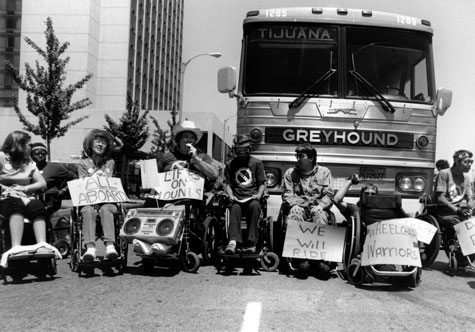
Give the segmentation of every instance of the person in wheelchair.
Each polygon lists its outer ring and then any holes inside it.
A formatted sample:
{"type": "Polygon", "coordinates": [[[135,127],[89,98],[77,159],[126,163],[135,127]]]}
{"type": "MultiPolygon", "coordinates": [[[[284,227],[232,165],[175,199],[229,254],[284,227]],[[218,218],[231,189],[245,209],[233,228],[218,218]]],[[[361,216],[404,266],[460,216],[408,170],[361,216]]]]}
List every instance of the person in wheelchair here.
{"type": "Polygon", "coordinates": [[[457,150],[453,156],[453,164],[451,168],[447,169],[442,169],[437,176],[435,187],[435,200],[438,205],[437,212],[441,224],[445,229],[448,239],[453,239],[455,236],[454,226],[470,217],[470,212],[474,207],[473,196],[470,177],[468,173],[473,163],[472,152],[465,150],[457,150]],[[467,206],[462,206],[464,201],[467,206]]]}
{"type": "Polygon", "coordinates": [[[31,136],[25,132],[19,131],[15,131],[7,135],[0,152],[0,183],[1,187],[0,206],[0,213],[8,223],[6,227],[10,231],[11,249],[5,253],[5,258],[9,255],[22,255],[30,253],[22,249],[22,242],[26,217],[33,223],[33,230],[37,244],[30,248],[37,250],[35,254],[50,254],[56,250],[47,243],[46,230],[46,224],[47,212],[42,202],[34,197],[36,192],[46,189],[46,182],[33,161],[30,159],[30,146],[31,136]]]}
{"type": "Polygon", "coordinates": [[[47,205],[54,211],[58,210],[61,206],[61,202],[65,197],[68,192],[67,182],[76,179],[77,175],[60,163],[50,162],[47,161],[47,156],[48,152],[46,146],[42,143],[39,142],[31,144],[31,158],[35,163],[46,182],[47,186],[45,193],[45,200],[47,205]]]}
{"type": "Polygon", "coordinates": [[[250,155],[251,149],[249,135],[237,135],[234,140],[233,147],[236,157],[227,163],[225,168],[224,181],[225,190],[232,204],[230,212],[229,231],[229,242],[224,253],[230,255],[235,253],[239,244],[243,253],[252,254],[256,254],[256,246],[258,238],[258,223],[261,212],[261,201],[266,189],[266,177],[262,161],[250,155]],[[247,240],[243,242],[241,227],[241,217],[243,213],[246,217],[248,226],[248,235],[247,240]]]}
{"type": "MultiPolygon", "coordinates": [[[[86,251],[83,257],[83,261],[94,261],[96,257],[95,237],[96,231],[96,224],[97,212],[100,217],[104,234],[103,240],[106,247],[105,256],[106,259],[113,260],[117,258],[118,254],[115,248],[115,237],[114,214],[118,211],[118,207],[114,204],[108,203],[100,204],[98,213],[96,210],[94,206],[83,206],[80,211],[82,217],[84,240],[86,251]]],[[[109,156],[114,146],[114,139],[109,133],[103,130],[93,129],[88,133],[83,142],[83,150],[86,158],[80,160],[78,164],[78,174],[80,178],[95,176],[99,176],[112,177],[114,172],[115,164],[114,160],[109,158],[109,156]]]]}
{"type": "MultiPolygon", "coordinates": [[[[282,197],[283,203],[287,206],[288,210],[286,223],[298,221],[308,221],[323,224],[328,224],[330,219],[330,209],[333,203],[334,192],[332,186],[332,177],[329,168],[317,165],[317,150],[308,143],[302,143],[295,148],[297,162],[296,166],[287,170],[284,175],[284,180],[282,197]]],[[[300,260],[297,268],[299,276],[306,277],[310,268],[310,263],[306,260],[300,260]]],[[[328,264],[322,261],[317,261],[317,272],[323,275],[328,275],[330,270],[328,264]]]]}

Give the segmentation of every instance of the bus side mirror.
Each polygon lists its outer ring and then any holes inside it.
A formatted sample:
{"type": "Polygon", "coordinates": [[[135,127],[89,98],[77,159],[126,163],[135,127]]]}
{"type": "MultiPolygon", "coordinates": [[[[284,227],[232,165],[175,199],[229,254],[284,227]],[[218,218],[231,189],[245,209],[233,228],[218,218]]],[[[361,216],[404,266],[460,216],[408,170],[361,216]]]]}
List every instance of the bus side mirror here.
{"type": "Polygon", "coordinates": [[[447,110],[451,105],[452,99],[452,91],[448,89],[443,88],[439,88],[437,91],[436,98],[436,102],[435,115],[444,115],[447,110]]]}
{"type": "Polygon", "coordinates": [[[234,95],[234,91],[236,88],[236,69],[233,67],[225,67],[218,70],[218,91],[221,93],[229,93],[231,97],[234,95]]]}

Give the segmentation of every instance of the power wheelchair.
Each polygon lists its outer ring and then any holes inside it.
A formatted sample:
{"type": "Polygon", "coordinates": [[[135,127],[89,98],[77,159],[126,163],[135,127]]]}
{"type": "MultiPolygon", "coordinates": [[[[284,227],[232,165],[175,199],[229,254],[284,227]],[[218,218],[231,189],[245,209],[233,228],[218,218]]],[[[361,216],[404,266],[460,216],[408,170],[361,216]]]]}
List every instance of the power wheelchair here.
{"type": "MultiPolygon", "coordinates": [[[[426,195],[419,200],[423,205],[423,211],[416,218],[423,220],[432,224],[438,228],[431,243],[427,249],[427,259],[425,262],[424,267],[430,266],[435,260],[441,247],[444,250],[448,258],[448,274],[454,276],[459,268],[468,268],[475,271],[475,255],[464,256],[461,250],[460,245],[453,230],[448,230],[446,225],[441,220],[441,214],[440,212],[443,207],[442,205],[434,203],[431,197],[426,195]]],[[[464,221],[475,215],[473,211],[466,207],[462,209],[459,215],[460,219],[464,221]]]]}
{"type": "MultiPolygon", "coordinates": [[[[70,228],[71,254],[69,263],[71,271],[76,272],[80,275],[83,272],[87,275],[93,274],[95,268],[108,268],[115,267],[121,275],[125,271],[127,264],[128,243],[119,237],[119,232],[125,218],[125,208],[123,204],[117,204],[118,209],[114,216],[115,242],[115,247],[118,254],[118,258],[111,260],[107,259],[102,255],[97,255],[93,261],[87,261],[83,260],[83,256],[86,251],[83,236],[82,224],[83,222],[82,217],[80,214],[80,208],[76,207],[72,207],[70,213],[70,228]]],[[[100,220],[99,213],[97,213],[96,231],[96,240],[103,237],[103,233],[102,226],[100,220]]],[[[98,212],[100,205],[93,205],[94,209],[98,212]]]]}
{"type": "MultiPolygon", "coordinates": [[[[216,268],[218,272],[224,272],[227,274],[231,273],[234,268],[243,267],[245,272],[249,272],[261,270],[269,272],[273,272],[278,268],[280,261],[278,255],[273,250],[273,228],[274,224],[272,216],[267,216],[267,200],[268,196],[264,195],[260,201],[261,207],[261,214],[258,221],[258,236],[255,253],[246,253],[238,247],[234,254],[227,254],[225,250],[229,240],[229,236],[230,214],[232,203],[226,194],[222,194],[219,198],[221,209],[224,207],[224,213],[218,221],[216,244],[218,259],[216,263],[216,268]]],[[[246,217],[244,214],[241,219],[241,230],[243,238],[247,238],[248,226],[246,217]]]]}
{"type": "MultiPolygon", "coordinates": [[[[356,285],[369,284],[376,282],[403,285],[413,288],[417,287],[421,280],[422,267],[403,265],[379,265],[361,266],[361,252],[354,251],[353,253],[345,257],[344,272],[340,275],[352,284],[356,285]],[[357,254],[355,258],[354,254],[357,254]]],[[[360,199],[359,209],[354,209],[352,217],[361,223],[361,233],[359,238],[354,238],[358,243],[353,246],[356,248],[362,248],[366,235],[368,226],[379,221],[393,219],[408,217],[401,205],[401,195],[382,195],[378,194],[372,195],[361,194],[360,199]]],[[[421,248],[421,244],[419,241],[418,246],[418,251],[424,253],[424,248],[421,248]]],[[[424,266],[424,261],[428,258],[423,253],[420,258],[425,257],[421,262],[424,266]]]]}
{"type": "MultiPolygon", "coordinates": [[[[0,267],[0,277],[6,282],[7,275],[15,276],[16,272],[22,270],[26,271],[32,269],[38,277],[43,278],[49,275],[52,279],[57,273],[57,258],[60,257],[51,251],[48,253],[37,253],[31,250],[25,250],[29,253],[20,255],[10,255],[7,259],[7,267],[0,267]]],[[[11,242],[9,232],[8,220],[2,215],[0,215],[0,258],[11,248],[11,242]]],[[[45,203],[44,195],[40,194],[36,197],[44,204],[46,211],[46,242],[51,245],[54,239],[53,230],[51,223],[51,215],[54,211],[45,203]]],[[[22,246],[33,247],[36,242],[32,222],[25,218],[24,223],[24,227],[22,241],[22,246]]]]}

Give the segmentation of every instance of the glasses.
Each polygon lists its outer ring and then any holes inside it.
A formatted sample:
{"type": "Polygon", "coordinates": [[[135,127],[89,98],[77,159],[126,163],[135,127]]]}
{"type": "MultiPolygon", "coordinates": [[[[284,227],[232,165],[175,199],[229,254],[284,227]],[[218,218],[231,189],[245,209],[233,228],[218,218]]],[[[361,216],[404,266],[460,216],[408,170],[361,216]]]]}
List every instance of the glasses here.
{"type": "Polygon", "coordinates": [[[46,156],[47,154],[46,152],[42,151],[36,151],[32,153],[33,155],[38,156],[46,156]]]}
{"type": "Polygon", "coordinates": [[[304,154],[299,153],[295,154],[295,156],[297,160],[302,159],[308,158],[309,157],[305,154],[304,154]]]}
{"type": "Polygon", "coordinates": [[[469,164],[473,164],[474,160],[472,159],[467,159],[469,160],[465,160],[464,163],[469,164]]]}

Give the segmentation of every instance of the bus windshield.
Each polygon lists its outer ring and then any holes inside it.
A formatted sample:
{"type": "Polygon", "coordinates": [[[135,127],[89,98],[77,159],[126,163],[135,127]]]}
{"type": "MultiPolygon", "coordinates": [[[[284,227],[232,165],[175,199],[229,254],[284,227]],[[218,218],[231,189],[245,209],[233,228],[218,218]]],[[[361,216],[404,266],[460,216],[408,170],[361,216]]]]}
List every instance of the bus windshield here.
{"type": "Polygon", "coordinates": [[[242,91],[244,95],[274,95],[294,97],[300,96],[304,93],[310,97],[381,99],[378,95],[389,101],[409,101],[423,103],[432,103],[434,95],[434,88],[431,53],[431,35],[426,33],[377,27],[319,25],[302,23],[297,26],[286,23],[279,24],[274,22],[270,24],[249,24],[245,26],[245,47],[242,91]],[[312,86],[316,81],[333,69],[336,73],[320,84],[312,86]],[[354,77],[355,72],[366,81],[366,85],[354,77]]]}

